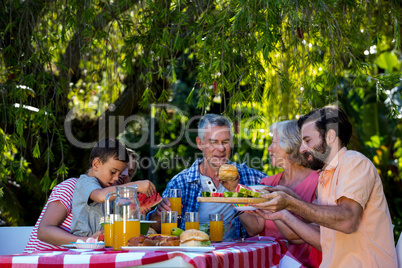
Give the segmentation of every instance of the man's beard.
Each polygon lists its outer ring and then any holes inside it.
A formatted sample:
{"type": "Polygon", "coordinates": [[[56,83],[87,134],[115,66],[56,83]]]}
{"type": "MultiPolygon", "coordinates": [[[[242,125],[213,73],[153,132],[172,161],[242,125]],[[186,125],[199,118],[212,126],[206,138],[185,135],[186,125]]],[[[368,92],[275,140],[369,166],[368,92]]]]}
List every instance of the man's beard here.
{"type": "Polygon", "coordinates": [[[331,149],[327,144],[325,140],[322,140],[321,144],[315,147],[313,147],[313,151],[309,152],[309,151],[304,152],[303,154],[306,159],[307,159],[309,167],[314,170],[318,170],[323,168],[330,153],[331,153],[331,149]],[[312,156],[312,160],[308,159],[310,155],[312,156]]]}

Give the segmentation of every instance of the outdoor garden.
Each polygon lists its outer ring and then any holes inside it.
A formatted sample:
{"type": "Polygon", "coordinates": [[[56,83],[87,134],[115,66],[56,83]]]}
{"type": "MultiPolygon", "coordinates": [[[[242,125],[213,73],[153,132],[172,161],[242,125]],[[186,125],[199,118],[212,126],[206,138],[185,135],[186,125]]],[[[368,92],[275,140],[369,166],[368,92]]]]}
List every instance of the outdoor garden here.
{"type": "Polygon", "coordinates": [[[374,163],[381,177],[394,226],[395,239],[399,238],[402,226],[402,2],[398,0],[313,0],[309,1],[263,0],[96,0],[88,1],[2,0],[0,7],[0,226],[34,226],[53,187],[67,178],[80,176],[89,169],[89,154],[95,142],[104,137],[117,137],[137,153],[138,167],[134,179],[150,179],[161,193],[174,175],[188,167],[201,155],[195,143],[198,119],[206,113],[224,114],[232,121],[234,138],[231,160],[259,170],[271,175],[280,171],[271,166],[267,150],[272,138],[269,128],[274,122],[295,119],[315,108],[333,104],[338,105],[346,111],[354,127],[351,144],[347,148],[363,153],[374,163]]]}

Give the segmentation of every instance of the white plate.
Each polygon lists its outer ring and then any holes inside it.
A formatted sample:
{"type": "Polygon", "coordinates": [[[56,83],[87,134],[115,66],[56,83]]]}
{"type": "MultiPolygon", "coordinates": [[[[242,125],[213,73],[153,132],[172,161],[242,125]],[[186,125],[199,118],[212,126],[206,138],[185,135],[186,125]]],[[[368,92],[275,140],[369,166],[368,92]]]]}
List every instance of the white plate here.
{"type": "Polygon", "coordinates": [[[146,220],[141,220],[140,223],[155,223],[158,221],[146,220]]]}
{"type": "Polygon", "coordinates": [[[215,250],[215,247],[210,247],[212,246],[206,247],[199,247],[169,246],[122,246],[121,248],[122,250],[135,251],[167,251],[171,252],[172,251],[193,252],[209,252],[215,250]]]}
{"type": "Polygon", "coordinates": [[[248,187],[258,190],[265,190],[263,189],[267,187],[271,187],[273,186],[265,185],[253,185],[248,187]]]}
{"type": "Polygon", "coordinates": [[[257,208],[250,206],[237,206],[234,208],[238,211],[246,211],[257,210],[257,208]]]}

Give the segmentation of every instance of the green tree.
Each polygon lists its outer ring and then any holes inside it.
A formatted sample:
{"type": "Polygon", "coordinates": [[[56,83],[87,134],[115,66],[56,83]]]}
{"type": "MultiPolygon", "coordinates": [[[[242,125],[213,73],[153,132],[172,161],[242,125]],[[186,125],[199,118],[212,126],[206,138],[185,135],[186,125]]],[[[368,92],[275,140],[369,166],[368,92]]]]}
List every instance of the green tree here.
{"type": "MultiPolygon", "coordinates": [[[[0,204],[1,216],[11,224],[23,224],[25,218],[35,219],[45,197],[53,186],[68,176],[75,176],[86,171],[90,145],[101,137],[122,135],[127,142],[141,141],[145,123],[155,123],[155,147],[148,141],[139,148],[133,148],[143,157],[155,158],[164,155],[193,156],[197,150],[184,141],[172,147],[162,147],[179,137],[180,126],[194,116],[210,112],[223,113],[232,119],[236,127],[237,147],[232,158],[241,162],[246,152],[267,160],[266,148],[270,139],[268,127],[273,121],[296,118],[312,108],[338,102],[348,109],[348,114],[354,118],[358,135],[352,146],[366,152],[376,163],[385,181],[400,182],[401,162],[400,118],[401,54],[401,23],[402,5],[398,0],[362,1],[337,1],[325,0],[303,1],[195,0],[145,1],[85,1],[5,0],[0,3],[0,79],[1,109],[0,130],[1,165],[0,172],[4,195],[0,204]],[[116,123],[133,115],[146,115],[146,122],[133,121],[126,125],[116,123]],[[10,202],[21,205],[24,210],[10,209],[10,202]],[[19,184],[23,194],[15,192],[14,184],[19,184]],[[180,109],[180,113],[168,107],[173,104],[180,109]],[[33,215],[27,216],[27,206],[35,208],[30,210],[33,215]],[[388,157],[379,157],[378,150],[382,151],[388,157]],[[36,199],[23,197],[36,193],[36,199]],[[84,144],[77,146],[70,137],[84,144]],[[390,170],[389,161],[394,163],[390,170]],[[156,107],[150,104],[166,105],[156,107]]],[[[159,169],[154,173],[145,168],[137,176],[154,179],[161,191],[165,184],[183,165],[171,169],[159,169]]],[[[274,172],[266,160],[260,168],[269,173],[274,172]]]]}

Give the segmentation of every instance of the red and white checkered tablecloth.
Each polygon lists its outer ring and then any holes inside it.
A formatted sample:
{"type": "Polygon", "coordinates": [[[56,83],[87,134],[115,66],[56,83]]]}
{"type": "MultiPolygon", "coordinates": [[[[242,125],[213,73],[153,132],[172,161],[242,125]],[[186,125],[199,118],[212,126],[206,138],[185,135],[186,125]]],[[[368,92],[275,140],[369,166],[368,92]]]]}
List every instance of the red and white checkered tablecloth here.
{"type": "Polygon", "coordinates": [[[196,253],[175,251],[171,252],[151,251],[112,251],[111,249],[95,250],[75,250],[75,249],[51,251],[38,251],[31,253],[27,253],[12,255],[6,255],[0,256],[0,268],[16,267],[20,268],[35,267],[56,267],[71,268],[80,267],[85,268],[106,267],[126,267],[156,263],[168,260],[178,256],[182,257],[185,261],[195,267],[278,267],[295,268],[304,267],[301,263],[296,260],[287,250],[285,245],[279,241],[262,243],[263,242],[249,242],[245,243],[227,242],[212,244],[215,248],[214,252],[202,253],[196,253]]]}

